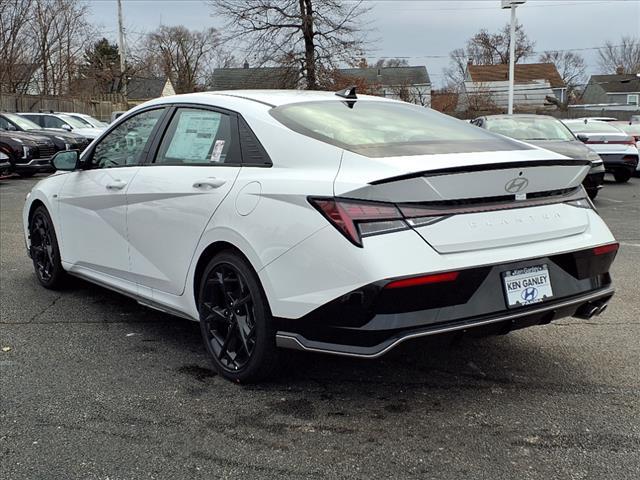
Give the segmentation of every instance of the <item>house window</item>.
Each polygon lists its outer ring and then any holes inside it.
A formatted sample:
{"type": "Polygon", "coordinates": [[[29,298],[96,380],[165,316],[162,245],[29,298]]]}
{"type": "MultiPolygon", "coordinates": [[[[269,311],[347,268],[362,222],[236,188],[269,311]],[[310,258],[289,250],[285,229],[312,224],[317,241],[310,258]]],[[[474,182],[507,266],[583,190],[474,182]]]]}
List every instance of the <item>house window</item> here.
{"type": "Polygon", "coordinates": [[[639,105],[640,95],[640,94],[631,94],[627,95],[627,104],[636,105],[636,106],[639,105]]]}

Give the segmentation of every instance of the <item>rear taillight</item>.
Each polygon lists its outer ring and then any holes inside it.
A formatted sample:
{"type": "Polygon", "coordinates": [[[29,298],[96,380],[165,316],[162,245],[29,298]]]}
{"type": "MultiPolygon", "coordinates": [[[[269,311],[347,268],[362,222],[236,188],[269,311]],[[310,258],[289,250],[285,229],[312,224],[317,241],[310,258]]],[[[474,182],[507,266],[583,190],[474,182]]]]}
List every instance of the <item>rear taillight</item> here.
{"type": "Polygon", "coordinates": [[[597,256],[599,255],[603,255],[608,253],[615,252],[619,249],[619,243],[616,242],[604,245],[593,248],[593,254],[597,256]]]}
{"type": "Polygon", "coordinates": [[[356,201],[337,198],[309,198],[309,202],[317,209],[348,239],[357,246],[362,247],[362,238],[367,236],[401,230],[409,228],[398,208],[392,204],[356,201]]]}
{"type": "Polygon", "coordinates": [[[455,281],[459,277],[459,272],[453,271],[455,272],[449,272],[425,275],[392,281],[385,285],[384,289],[406,288],[429,284],[451,282],[455,281]]]}

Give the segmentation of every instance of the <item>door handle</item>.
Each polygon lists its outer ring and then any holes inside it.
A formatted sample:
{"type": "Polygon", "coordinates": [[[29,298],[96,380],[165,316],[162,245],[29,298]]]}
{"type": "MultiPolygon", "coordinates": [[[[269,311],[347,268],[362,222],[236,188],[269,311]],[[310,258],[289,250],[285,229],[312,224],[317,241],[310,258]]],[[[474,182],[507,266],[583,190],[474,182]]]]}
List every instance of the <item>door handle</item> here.
{"type": "Polygon", "coordinates": [[[125,187],[127,183],[121,180],[115,180],[114,182],[106,184],[106,188],[109,190],[120,190],[125,187]]]}
{"type": "Polygon", "coordinates": [[[226,181],[221,179],[217,179],[212,177],[206,179],[200,180],[194,183],[192,187],[202,189],[204,188],[208,188],[209,189],[218,188],[224,185],[226,181]]]}

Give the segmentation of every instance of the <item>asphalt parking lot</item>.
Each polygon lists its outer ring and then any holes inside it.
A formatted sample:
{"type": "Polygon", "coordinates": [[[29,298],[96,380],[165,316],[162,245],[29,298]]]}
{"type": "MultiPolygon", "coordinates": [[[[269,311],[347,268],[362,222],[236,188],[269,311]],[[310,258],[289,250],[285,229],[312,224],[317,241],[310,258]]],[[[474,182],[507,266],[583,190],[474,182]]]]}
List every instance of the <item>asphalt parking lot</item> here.
{"type": "Polygon", "coordinates": [[[0,475],[6,480],[59,479],[339,478],[636,479],[640,477],[640,178],[621,185],[608,182],[595,203],[622,246],[613,270],[617,293],[607,312],[589,321],[567,319],[498,337],[429,340],[406,344],[379,360],[365,361],[299,353],[288,354],[279,378],[272,383],[245,387],[232,384],[214,375],[204,354],[197,324],[141,307],[134,301],[78,280],[65,292],[46,291],[37,284],[22,238],[21,212],[25,194],[37,180],[13,179],[0,182],[0,475]]]}

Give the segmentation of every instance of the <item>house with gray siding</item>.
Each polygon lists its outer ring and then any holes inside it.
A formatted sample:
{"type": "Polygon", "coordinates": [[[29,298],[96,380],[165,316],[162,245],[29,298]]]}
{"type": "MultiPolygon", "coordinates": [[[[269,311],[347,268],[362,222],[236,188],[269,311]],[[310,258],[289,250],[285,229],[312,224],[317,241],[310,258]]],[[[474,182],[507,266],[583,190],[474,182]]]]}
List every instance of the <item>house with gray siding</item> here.
{"type": "Polygon", "coordinates": [[[640,77],[636,74],[626,74],[619,73],[611,75],[592,75],[585,89],[582,99],[582,104],[590,105],[640,108],[640,77]]]}

